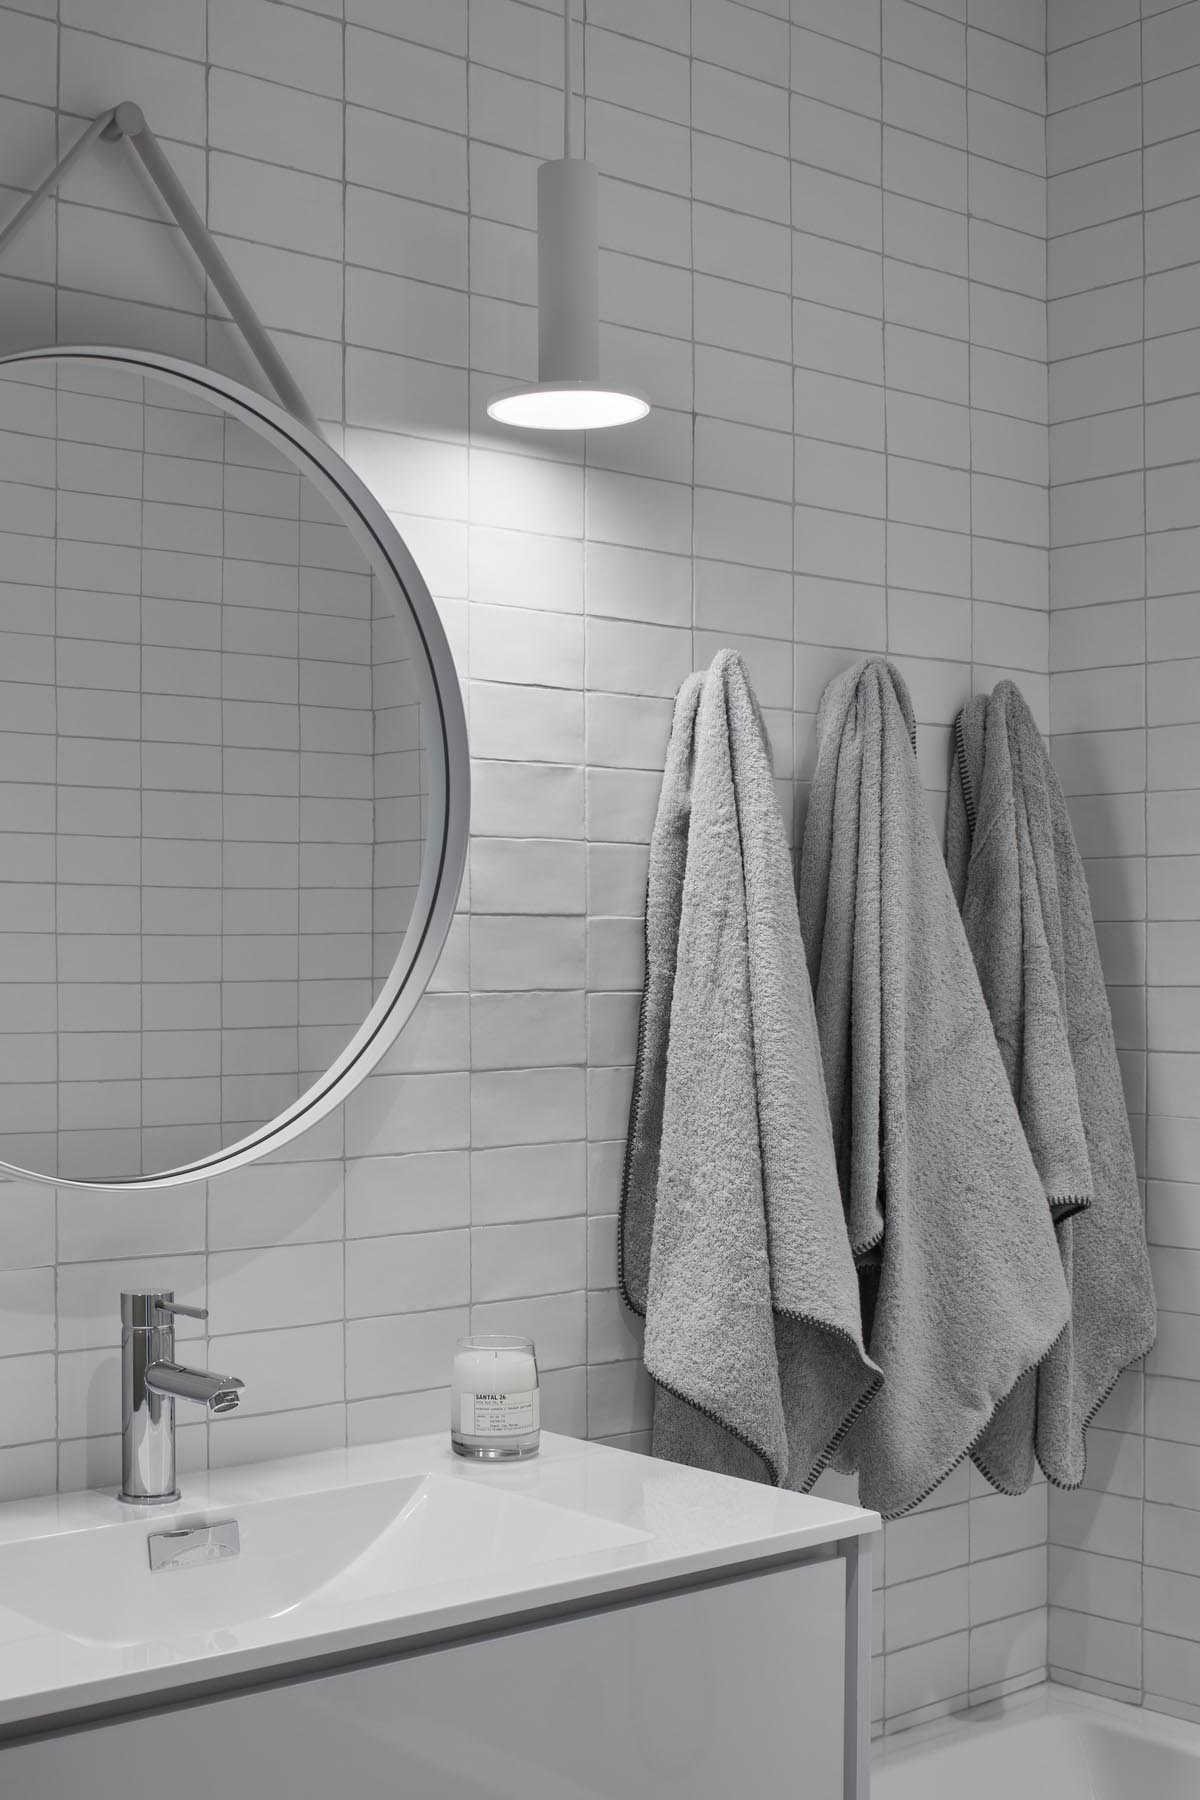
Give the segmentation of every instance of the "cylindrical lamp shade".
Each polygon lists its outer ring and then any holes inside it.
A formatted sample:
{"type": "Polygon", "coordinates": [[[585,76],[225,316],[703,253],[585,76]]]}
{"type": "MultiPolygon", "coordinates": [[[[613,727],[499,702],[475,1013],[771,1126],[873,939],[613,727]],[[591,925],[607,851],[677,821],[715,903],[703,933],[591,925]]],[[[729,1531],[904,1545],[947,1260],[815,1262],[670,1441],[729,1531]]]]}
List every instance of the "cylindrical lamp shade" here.
{"type": "Polygon", "coordinates": [[[538,169],[539,382],[596,381],[599,369],[598,256],[599,214],[599,184],[597,167],[581,158],[543,162],[538,169]]]}
{"type": "Polygon", "coordinates": [[[650,411],[646,396],[623,386],[616,388],[599,380],[599,185],[597,169],[585,160],[570,158],[541,163],[538,172],[539,382],[534,386],[507,390],[491,398],[487,412],[499,422],[533,429],[572,430],[600,428],[641,419],[650,411]]]}

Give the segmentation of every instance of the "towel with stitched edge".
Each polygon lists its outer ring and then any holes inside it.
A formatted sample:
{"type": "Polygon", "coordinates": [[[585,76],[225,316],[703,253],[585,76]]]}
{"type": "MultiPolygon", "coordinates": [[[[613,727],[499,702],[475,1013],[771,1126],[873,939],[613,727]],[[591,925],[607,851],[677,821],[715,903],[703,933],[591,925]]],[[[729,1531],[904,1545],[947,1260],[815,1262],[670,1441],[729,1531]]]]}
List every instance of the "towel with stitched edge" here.
{"type": "Polygon", "coordinates": [[[1006,1069],[1058,1237],[1072,1308],[1070,1328],[1035,1374],[997,1415],[973,1458],[992,1483],[1008,1492],[1029,1486],[1037,1465],[1060,1488],[1080,1486],[1086,1470],[1086,1427],[1123,1370],[1153,1347],[1156,1311],[1130,1128],[1086,878],[1061,788],[1036,721],[1019,689],[1008,680],[968,703],[955,722],[956,755],[948,811],[947,854],[951,875],[1006,1069]]]}
{"type": "Polygon", "coordinates": [[[1015,1107],[918,772],[913,709],[903,678],[886,660],[866,660],[842,672],[827,687],[817,717],[818,754],[800,861],[800,905],[851,1243],[860,1265],[868,1352],[884,1374],[884,1392],[846,1437],[837,1466],[858,1471],[861,1502],[893,1517],[919,1504],[964,1457],[1023,1375],[1042,1361],[1067,1324],[1068,1298],[1050,1216],[1015,1107]]]}
{"type": "Polygon", "coordinates": [[[646,1319],[644,1360],[655,1385],[652,1447],[656,1456],[802,1490],[810,1488],[854,1419],[875,1395],[881,1380],[862,1343],[857,1280],[844,1226],[788,847],[775,793],[764,725],[740,656],[726,649],[705,674],[689,677],[677,697],[651,851],[646,914],[646,970],[621,1204],[619,1281],[627,1304],[646,1319]]]}

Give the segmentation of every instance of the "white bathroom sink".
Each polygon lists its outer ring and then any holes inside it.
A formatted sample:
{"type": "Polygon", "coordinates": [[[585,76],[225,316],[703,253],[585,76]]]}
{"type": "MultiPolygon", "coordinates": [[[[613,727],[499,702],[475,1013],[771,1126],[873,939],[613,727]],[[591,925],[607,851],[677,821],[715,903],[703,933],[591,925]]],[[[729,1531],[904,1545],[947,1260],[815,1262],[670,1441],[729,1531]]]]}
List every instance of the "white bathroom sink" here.
{"type": "Polygon", "coordinates": [[[553,1560],[645,1542],[647,1534],[604,1520],[432,1473],[335,1489],[199,1508],[145,1509],[112,1529],[83,1531],[0,1547],[0,1595],[5,1609],[84,1644],[115,1647],[163,1644],[246,1624],[384,1600],[449,1582],[494,1581],[519,1565],[535,1568],[553,1560]],[[228,1521],[237,1520],[241,1550],[227,1560],[151,1572],[147,1541],[153,1534],[228,1521]]]}
{"type": "Polygon", "coordinates": [[[716,1571],[741,1569],[878,1529],[875,1514],[544,1433],[540,1456],[511,1466],[474,1464],[454,1457],[444,1434],[184,1477],[182,1501],[161,1508],[126,1507],[109,1493],[74,1494],[0,1505],[0,1737],[172,1695],[205,1693],[249,1681],[494,1629],[716,1571]],[[236,1520],[240,1550],[227,1558],[151,1570],[150,1540],[160,1534],[227,1524],[236,1520]]]}

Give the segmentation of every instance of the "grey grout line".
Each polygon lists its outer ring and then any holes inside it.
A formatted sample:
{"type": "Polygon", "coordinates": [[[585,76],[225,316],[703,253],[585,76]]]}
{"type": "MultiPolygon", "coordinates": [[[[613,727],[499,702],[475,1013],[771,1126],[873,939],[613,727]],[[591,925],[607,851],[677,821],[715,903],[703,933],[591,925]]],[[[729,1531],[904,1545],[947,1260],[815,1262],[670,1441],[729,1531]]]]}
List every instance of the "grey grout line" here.
{"type": "MultiPolygon", "coordinates": [[[[1143,478],[1142,498],[1144,551],[1143,556],[1142,638],[1144,649],[1142,698],[1144,722],[1143,753],[1146,782],[1143,805],[1147,907],[1149,903],[1149,847],[1151,840],[1150,799],[1150,733],[1149,586],[1148,523],[1150,515],[1147,416],[1147,338],[1145,332],[1149,259],[1149,222],[1145,207],[1145,90],[1143,62],[1145,27],[1144,0],[1139,0],[1139,137],[1142,148],[1138,166],[1139,192],[1143,205],[1141,232],[1142,329],[1141,366],[1141,443],[1143,478]]],[[[1139,1603],[1138,1675],[1141,1698],[1145,1698],[1145,1658],[1144,1623],[1146,1612],[1145,1511],[1146,1489],[1146,1422],[1143,1399],[1140,1484],[1139,1543],[1141,1569],[1139,1603]]],[[[1141,947],[1142,998],[1140,1011],[1143,1040],[1147,1046],[1145,1103],[1148,1116],[1151,1111],[1148,1006],[1149,977],[1147,940],[1141,947]]]]}
{"type": "MultiPolygon", "coordinates": [[[[963,281],[967,278],[951,270],[932,268],[927,264],[887,250],[883,244],[878,248],[813,230],[807,226],[731,207],[723,202],[694,197],[692,204],[705,207],[708,211],[747,221],[777,232],[784,232],[872,257],[879,257],[883,263],[912,268],[951,280],[963,281]]],[[[689,264],[653,257],[641,252],[601,242],[601,254],[654,268],[672,269],[692,273],[706,279],[731,285],[803,300],[810,304],[829,305],[831,310],[864,317],[886,317],[886,313],[860,309],[849,305],[832,306],[780,286],[749,280],[743,275],[732,275],[696,266],[694,256],[689,264]]],[[[882,198],[921,206],[932,212],[943,214],[1027,240],[1033,246],[1046,241],[1040,236],[970,211],[969,206],[961,209],[947,206],[898,189],[878,188],[872,183],[814,164],[792,162],[792,168],[808,168],[818,173],[831,175],[871,194],[880,194],[882,198]]],[[[418,288],[432,288],[443,292],[476,296],[531,310],[536,304],[535,300],[517,300],[507,293],[490,294],[487,289],[450,285],[417,275],[398,276],[392,269],[321,253],[296,251],[288,246],[269,245],[284,254],[340,268],[387,276],[418,288]]],[[[202,306],[185,308],[164,303],[138,301],[152,310],[188,317],[205,317],[209,323],[224,322],[221,316],[203,310],[202,306]]],[[[1043,297],[1024,288],[1007,286],[974,278],[972,285],[986,291],[1037,301],[1043,297]]],[[[126,219],[129,215],[93,202],[63,201],[62,205],[70,209],[126,219]]],[[[516,225],[504,220],[486,220],[490,223],[520,234],[530,240],[536,240],[536,231],[530,227],[516,225]]],[[[625,181],[621,184],[688,204],[687,197],[625,181]]],[[[29,287],[41,287],[49,285],[40,277],[11,274],[5,278],[29,287]]],[[[346,335],[344,327],[340,337],[317,340],[342,343],[344,347],[371,349],[371,344],[361,344],[346,335]]],[[[217,235],[229,243],[257,244],[259,240],[244,238],[233,232],[222,232],[217,235]]],[[[73,288],[68,284],[58,284],[58,291],[91,296],[91,290],[73,288]]],[[[466,214],[450,208],[433,208],[455,218],[467,218],[466,214]]],[[[415,356],[411,360],[439,362],[437,358],[415,356]]],[[[141,220],[153,228],[159,228],[158,220],[141,220]]],[[[165,232],[171,229],[169,223],[163,221],[161,227],[165,232]]],[[[317,334],[293,332],[289,335],[312,336],[317,334]]],[[[1125,284],[1119,280],[1108,285],[1119,286],[1125,284]]],[[[117,301],[122,296],[103,296],[117,301]]],[[[1029,358],[1040,365],[1042,358],[1029,358]]],[[[392,350],[380,354],[402,354],[392,350]]],[[[461,367],[466,365],[450,364],[444,366],[461,367]]],[[[486,215],[471,215],[482,219],[486,215]]],[[[934,333],[949,336],[954,334],[934,333]]]]}

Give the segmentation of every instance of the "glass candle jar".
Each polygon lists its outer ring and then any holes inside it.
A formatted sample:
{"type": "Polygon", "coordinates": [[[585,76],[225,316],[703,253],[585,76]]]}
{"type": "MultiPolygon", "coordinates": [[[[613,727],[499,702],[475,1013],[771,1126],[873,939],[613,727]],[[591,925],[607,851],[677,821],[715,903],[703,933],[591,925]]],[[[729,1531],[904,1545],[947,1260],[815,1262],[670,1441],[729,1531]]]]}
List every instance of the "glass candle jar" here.
{"type": "Polygon", "coordinates": [[[540,1427],[538,1371],[534,1343],[526,1337],[500,1335],[472,1335],[457,1340],[451,1376],[451,1440],[455,1453],[484,1460],[504,1460],[532,1456],[538,1451],[540,1427]]]}

